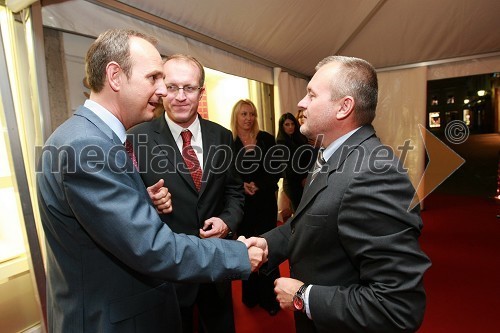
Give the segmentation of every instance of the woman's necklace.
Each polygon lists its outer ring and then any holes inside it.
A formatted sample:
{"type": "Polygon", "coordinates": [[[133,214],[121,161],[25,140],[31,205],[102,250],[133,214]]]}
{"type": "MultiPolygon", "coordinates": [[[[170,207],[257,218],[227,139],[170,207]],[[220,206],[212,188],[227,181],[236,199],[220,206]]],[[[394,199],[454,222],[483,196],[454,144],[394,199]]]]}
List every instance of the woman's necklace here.
{"type": "Polygon", "coordinates": [[[256,141],[255,137],[251,134],[244,136],[241,135],[239,136],[244,146],[255,145],[256,141]]]}

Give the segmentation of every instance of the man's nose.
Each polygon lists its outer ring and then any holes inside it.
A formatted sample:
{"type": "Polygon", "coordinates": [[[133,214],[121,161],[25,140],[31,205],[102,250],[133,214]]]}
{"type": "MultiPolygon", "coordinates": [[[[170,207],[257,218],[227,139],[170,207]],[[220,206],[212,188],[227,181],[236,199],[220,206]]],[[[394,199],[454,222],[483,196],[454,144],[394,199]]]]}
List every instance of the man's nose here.
{"type": "Polygon", "coordinates": [[[176,99],[181,100],[183,100],[187,98],[183,88],[179,88],[179,90],[178,90],[176,95],[176,99]]]}
{"type": "Polygon", "coordinates": [[[158,86],[156,90],[156,95],[158,95],[162,97],[166,97],[167,93],[167,91],[166,86],[162,79],[161,83],[158,84],[158,86]]]}

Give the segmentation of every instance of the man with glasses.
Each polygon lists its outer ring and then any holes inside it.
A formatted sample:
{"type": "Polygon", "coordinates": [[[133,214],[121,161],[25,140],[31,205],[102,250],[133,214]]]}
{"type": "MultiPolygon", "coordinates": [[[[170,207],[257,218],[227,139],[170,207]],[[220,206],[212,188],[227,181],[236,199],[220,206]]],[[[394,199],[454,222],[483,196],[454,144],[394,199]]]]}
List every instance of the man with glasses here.
{"type": "MultiPolygon", "coordinates": [[[[163,98],[164,114],[150,122],[141,124],[128,131],[132,135],[141,175],[145,184],[154,184],[162,177],[172,196],[173,213],[161,215],[162,220],[175,232],[198,236],[202,238],[231,238],[242,218],[244,201],[242,182],[234,169],[232,132],[217,124],[200,117],[197,111],[204,89],[205,72],[202,65],[192,56],[176,54],[168,57],[163,65],[167,95],[163,98]]],[[[194,332],[193,313],[196,304],[204,333],[219,332],[235,332],[232,302],[231,282],[194,284],[177,284],[176,289],[181,311],[184,332],[194,332]]]]}

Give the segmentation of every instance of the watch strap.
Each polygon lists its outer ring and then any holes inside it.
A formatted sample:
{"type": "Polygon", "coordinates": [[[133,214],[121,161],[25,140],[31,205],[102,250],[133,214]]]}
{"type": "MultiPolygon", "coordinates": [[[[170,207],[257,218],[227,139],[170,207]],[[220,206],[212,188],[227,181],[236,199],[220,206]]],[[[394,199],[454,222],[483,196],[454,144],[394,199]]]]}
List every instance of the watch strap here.
{"type": "Polygon", "coordinates": [[[293,299],[294,306],[296,310],[304,312],[306,311],[305,306],[305,299],[304,301],[305,296],[305,292],[309,285],[305,284],[303,284],[297,291],[294,296],[293,299]]]}
{"type": "Polygon", "coordinates": [[[296,294],[303,298],[304,296],[304,294],[308,286],[309,285],[303,284],[298,290],[296,294]]]}

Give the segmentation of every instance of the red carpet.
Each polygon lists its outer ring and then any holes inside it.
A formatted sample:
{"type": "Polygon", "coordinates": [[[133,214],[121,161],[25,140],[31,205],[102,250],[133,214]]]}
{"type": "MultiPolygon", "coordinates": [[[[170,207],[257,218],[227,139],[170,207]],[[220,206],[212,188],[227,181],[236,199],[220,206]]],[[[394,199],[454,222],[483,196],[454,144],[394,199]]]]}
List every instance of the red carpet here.
{"type": "MultiPolygon", "coordinates": [[[[274,316],[270,316],[266,310],[258,306],[251,308],[246,307],[241,300],[241,281],[233,281],[233,304],[236,328],[236,333],[257,333],[261,332],[268,333],[281,333],[279,332],[295,333],[294,321],[292,312],[281,310],[274,316]]],[[[285,277],[289,276],[288,262],[284,262],[280,267],[281,276],[285,277]]]]}
{"type": "MultiPolygon", "coordinates": [[[[425,200],[425,209],[422,213],[424,228],[421,240],[422,247],[434,263],[425,276],[425,285],[428,298],[427,309],[423,323],[419,333],[447,333],[496,332],[500,331],[500,219],[495,218],[500,212],[500,204],[496,204],[492,200],[479,197],[458,196],[438,194],[432,194],[425,200]]],[[[295,333],[292,312],[281,311],[273,318],[264,310],[258,307],[248,309],[241,303],[241,282],[235,281],[233,285],[234,308],[237,333],[255,333],[260,332],[285,333],[295,333]]],[[[287,264],[280,266],[282,276],[288,276],[287,264]]]]}
{"type": "Polygon", "coordinates": [[[421,243],[424,250],[431,258],[433,265],[429,270],[425,278],[425,285],[428,296],[428,307],[420,333],[435,332],[500,332],[500,219],[495,218],[500,211],[500,206],[490,199],[479,197],[459,196],[432,194],[425,202],[425,210],[422,214],[424,227],[421,243]]]}

